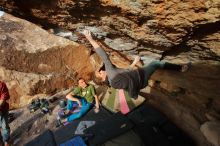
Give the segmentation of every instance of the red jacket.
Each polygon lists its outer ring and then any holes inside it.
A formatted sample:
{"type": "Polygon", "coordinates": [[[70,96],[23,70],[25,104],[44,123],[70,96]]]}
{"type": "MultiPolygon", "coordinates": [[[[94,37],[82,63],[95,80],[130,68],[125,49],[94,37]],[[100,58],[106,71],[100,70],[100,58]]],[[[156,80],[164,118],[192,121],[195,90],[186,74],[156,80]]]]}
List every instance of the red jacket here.
{"type": "MultiPolygon", "coordinates": [[[[7,101],[10,97],[7,86],[6,85],[4,82],[0,81],[0,100],[3,100],[7,101]]],[[[0,112],[4,112],[9,110],[9,105],[6,101],[1,107],[0,105],[0,112]]]]}

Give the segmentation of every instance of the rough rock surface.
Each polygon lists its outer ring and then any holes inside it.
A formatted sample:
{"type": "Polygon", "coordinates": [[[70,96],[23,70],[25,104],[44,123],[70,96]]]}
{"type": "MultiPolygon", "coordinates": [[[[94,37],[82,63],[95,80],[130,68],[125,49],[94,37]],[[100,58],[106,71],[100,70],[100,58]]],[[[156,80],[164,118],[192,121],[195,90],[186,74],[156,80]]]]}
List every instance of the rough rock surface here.
{"type": "Polygon", "coordinates": [[[10,102],[12,108],[18,107],[24,105],[31,96],[42,93],[47,93],[47,94],[55,92],[58,90],[72,86],[73,86],[76,80],[77,76],[82,76],[88,80],[93,70],[93,64],[90,63],[90,50],[78,44],[63,38],[50,34],[46,31],[36,25],[29,22],[12,16],[8,14],[4,14],[0,19],[0,43],[0,50],[1,48],[0,57],[0,73],[1,80],[6,81],[9,88],[11,97],[10,102]]]}
{"type": "MultiPolygon", "coordinates": [[[[147,90],[149,98],[149,103],[158,108],[195,139],[199,146],[210,145],[200,131],[200,125],[211,119],[219,119],[220,111],[220,89],[219,91],[220,82],[220,0],[201,0],[193,1],[187,0],[183,1],[179,0],[96,0],[89,1],[69,0],[50,0],[44,1],[28,0],[24,1],[20,0],[5,0],[0,2],[0,5],[9,13],[32,22],[46,29],[62,28],[70,31],[74,35],[68,39],[74,38],[79,44],[85,44],[87,48],[92,47],[80,36],[80,31],[85,28],[90,29],[104,45],[109,54],[111,59],[117,66],[126,67],[129,60],[127,55],[137,54],[141,56],[143,60],[147,60],[146,56],[175,63],[183,63],[192,62],[192,67],[188,72],[184,73],[165,71],[157,71],[152,78],[155,82],[154,86],[147,90]]],[[[39,47],[38,50],[42,53],[35,52],[40,57],[39,62],[36,57],[29,55],[21,55],[21,61],[9,53],[6,58],[11,58],[12,61],[4,61],[1,59],[1,65],[5,69],[26,73],[31,73],[39,75],[47,75],[53,72],[57,75],[52,81],[65,87],[63,76],[69,75],[71,72],[60,74],[56,74],[57,70],[65,70],[59,61],[53,61],[53,58],[60,58],[64,59],[69,53],[62,55],[56,51],[57,46],[49,44],[47,45],[55,49],[51,52],[39,47]],[[57,54],[50,58],[48,52],[57,54]],[[42,59],[44,55],[48,57],[50,61],[42,59]],[[20,64],[16,67],[15,62],[20,64]]],[[[1,45],[5,44],[6,48],[10,48],[13,37],[9,33],[1,38],[1,45]]],[[[100,67],[100,61],[95,54],[89,52],[88,57],[90,54],[95,67],[87,72],[91,72],[95,68],[100,67]]],[[[55,90],[50,86],[41,82],[41,86],[50,92],[55,90]]],[[[13,31],[21,28],[13,24],[11,29],[2,32],[13,31]]],[[[39,35],[42,41],[46,40],[50,35],[45,32],[45,38],[39,35]]],[[[59,48],[63,50],[69,41],[65,40],[64,46],[60,44],[59,48]]],[[[72,59],[69,59],[68,67],[75,69],[75,65],[71,65],[72,59]]],[[[20,50],[33,51],[33,47],[29,49],[24,49],[22,44],[20,50]]],[[[79,54],[76,59],[82,59],[79,54]]],[[[42,92],[42,88],[39,92],[34,92],[35,94],[42,92]]],[[[82,60],[80,65],[85,65],[82,60]]],[[[16,50],[14,54],[18,54],[18,50],[16,50]]],[[[13,88],[17,91],[20,88],[13,88]]],[[[23,40],[25,45],[29,45],[23,40]]],[[[16,80],[10,84],[15,84],[16,80]]],[[[74,42],[74,48],[77,48],[74,42]]],[[[89,74],[85,73],[83,77],[89,74]]],[[[28,39],[34,36],[29,36],[28,39]]],[[[0,25],[1,27],[6,25],[0,25]]]]}

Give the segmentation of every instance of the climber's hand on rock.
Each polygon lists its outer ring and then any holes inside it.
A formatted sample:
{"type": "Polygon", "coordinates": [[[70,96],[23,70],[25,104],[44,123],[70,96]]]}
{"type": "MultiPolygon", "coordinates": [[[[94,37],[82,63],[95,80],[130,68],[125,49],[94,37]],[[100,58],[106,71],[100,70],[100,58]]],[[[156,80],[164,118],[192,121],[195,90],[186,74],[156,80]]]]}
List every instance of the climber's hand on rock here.
{"type": "Polygon", "coordinates": [[[85,30],[84,29],[83,34],[88,40],[92,39],[92,36],[90,31],[89,30],[85,30]]]}

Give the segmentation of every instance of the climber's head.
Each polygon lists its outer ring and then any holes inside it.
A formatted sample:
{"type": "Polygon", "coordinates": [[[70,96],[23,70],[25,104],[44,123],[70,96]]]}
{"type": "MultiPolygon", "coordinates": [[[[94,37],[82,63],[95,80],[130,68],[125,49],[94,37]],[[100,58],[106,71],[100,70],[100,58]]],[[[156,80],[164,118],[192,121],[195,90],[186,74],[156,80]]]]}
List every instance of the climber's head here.
{"type": "Polygon", "coordinates": [[[105,70],[98,70],[100,71],[95,71],[95,77],[101,81],[102,82],[104,82],[106,80],[107,74],[105,70]]]}
{"type": "Polygon", "coordinates": [[[103,67],[99,68],[99,70],[95,71],[93,76],[93,80],[96,84],[101,85],[106,84],[107,78],[107,72],[105,70],[105,66],[101,66],[103,67]]]}

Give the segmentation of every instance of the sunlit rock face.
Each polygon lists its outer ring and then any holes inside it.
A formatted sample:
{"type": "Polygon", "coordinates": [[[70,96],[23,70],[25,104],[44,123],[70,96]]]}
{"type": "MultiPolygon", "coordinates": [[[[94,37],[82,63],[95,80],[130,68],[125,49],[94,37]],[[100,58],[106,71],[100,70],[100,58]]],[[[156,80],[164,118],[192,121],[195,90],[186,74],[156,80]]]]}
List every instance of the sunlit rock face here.
{"type": "MultiPolygon", "coordinates": [[[[152,80],[156,81],[148,91],[151,95],[148,102],[153,105],[164,113],[194,138],[199,145],[207,145],[211,144],[205,138],[200,130],[200,125],[208,121],[219,120],[220,106],[220,46],[220,0],[199,0],[195,1],[167,0],[100,0],[84,1],[72,0],[46,1],[28,0],[24,1],[20,0],[4,0],[0,4],[7,12],[37,24],[44,29],[29,27],[30,31],[24,30],[23,25],[11,24],[11,19],[7,20],[7,24],[1,25],[1,46],[4,45],[1,54],[5,55],[0,59],[3,69],[25,73],[32,73],[45,80],[39,83],[39,92],[47,89],[48,92],[54,91],[55,87],[51,85],[47,87],[47,80],[51,72],[56,74],[51,81],[59,80],[57,83],[67,86],[68,79],[58,76],[61,75],[66,76],[75,71],[85,77],[89,76],[89,73],[100,66],[100,59],[93,52],[89,50],[91,47],[86,40],[82,37],[80,33],[84,28],[90,29],[104,46],[114,64],[120,67],[126,67],[132,55],[139,55],[144,63],[150,58],[158,59],[179,64],[191,62],[192,65],[189,71],[185,73],[159,70],[152,76],[152,80]],[[66,38],[73,40],[78,44],[69,41],[52,35],[45,31],[52,28],[60,28],[71,31],[72,35],[66,38]],[[79,43],[85,45],[87,49],[78,45],[79,43]],[[65,63],[72,71],[65,69],[65,63]],[[19,45],[14,45],[19,39],[20,41],[19,45]],[[58,69],[63,73],[57,75],[58,69]],[[46,41],[52,37],[54,41],[46,41]],[[75,62],[74,61],[82,58],[83,60],[75,62]],[[87,57],[74,57],[78,55],[87,57]],[[74,51],[74,49],[78,50],[79,47],[81,51],[74,51]],[[85,67],[91,67],[84,71],[85,67]],[[6,28],[11,25],[11,29],[6,28]],[[85,52],[85,56],[80,54],[85,52]],[[14,49],[13,53],[9,52],[14,49]]],[[[56,36],[60,34],[55,31],[56,36]]],[[[16,18],[16,22],[21,20],[16,18]]],[[[13,85],[18,83],[13,81],[13,85]]],[[[3,23],[2,17],[0,23],[3,23]]]]}
{"type": "Polygon", "coordinates": [[[2,80],[6,81],[9,87],[11,97],[10,101],[11,105],[11,108],[17,107],[25,105],[25,99],[29,101],[31,96],[42,93],[52,93],[58,90],[66,88],[72,86],[76,83],[76,79],[79,75],[85,77],[83,78],[89,79],[91,74],[93,70],[93,66],[90,62],[90,50],[78,44],[63,38],[54,35],[49,33],[38,26],[27,21],[20,19],[8,14],[4,14],[0,19],[0,43],[0,50],[1,48],[0,57],[0,72],[1,72],[0,76],[2,80]],[[23,97],[21,102],[20,97],[23,97]],[[27,98],[24,98],[25,95],[27,98]]]}

